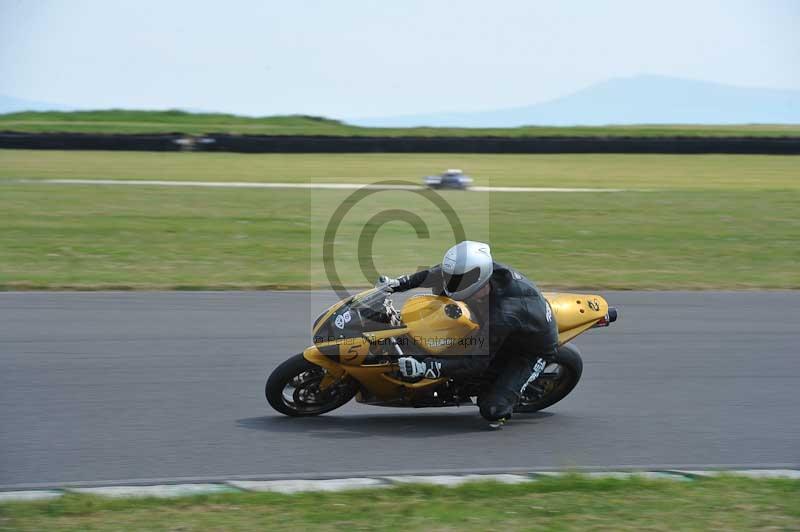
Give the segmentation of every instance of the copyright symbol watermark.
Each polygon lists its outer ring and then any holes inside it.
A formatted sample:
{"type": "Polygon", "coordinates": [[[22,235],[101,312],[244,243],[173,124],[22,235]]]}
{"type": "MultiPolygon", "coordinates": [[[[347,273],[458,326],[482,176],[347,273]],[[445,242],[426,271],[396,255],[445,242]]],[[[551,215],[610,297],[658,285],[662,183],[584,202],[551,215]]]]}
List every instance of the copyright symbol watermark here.
{"type": "MultiPolygon", "coordinates": [[[[355,252],[358,268],[363,278],[359,284],[375,282],[380,274],[375,262],[375,244],[378,232],[388,224],[399,221],[411,228],[407,235],[395,237],[397,244],[403,247],[409,257],[419,257],[415,250],[415,241],[431,238],[431,224],[443,217],[451,235],[444,237],[440,222],[437,226],[438,243],[441,253],[450,246],[467,239],[465,228],[455,208],[440,194],[433,190],[408,181],[400,180],[385,180],[372,183],[356,190],[343,199],[329,216],[323,232],[321,246],[325,277],[329,285],[342,300],[350,296],[336,266],[337,242],[342,243],[340,235],[344,220],[354,213],[362,212],[362,219],[350,223],[346,239],[351,246],[357,244],[355,252]]],[[[418,265],[417,269],[430,266],[430,262],[425,265],[418,265]]]]}

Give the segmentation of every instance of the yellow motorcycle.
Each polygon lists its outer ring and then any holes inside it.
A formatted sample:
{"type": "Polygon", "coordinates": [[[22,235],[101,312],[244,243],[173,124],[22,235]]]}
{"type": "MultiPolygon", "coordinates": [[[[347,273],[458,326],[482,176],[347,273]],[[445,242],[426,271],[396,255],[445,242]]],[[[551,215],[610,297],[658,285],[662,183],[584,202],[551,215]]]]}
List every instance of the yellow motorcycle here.
{"type": "MultiPolygon", "coordinates": [[[[470,352],[478,338],[479,326],[466,304],[443,296],[419,295],[410,297],[398,312],[390,298],[390,289],[384,285],[367,290],[340,301],[329,308],[316,319],[312,327],[313,345],[280,364],[269,376],[265,390],[266,399],[274,409],[289,416],[315,416],[331,411],[345,404],[355,397],[358,402],[377,406],[400,407],[440,407],[473,404],[491,377],[491,368],[485,375],[462,379],[446,378],[409,380],[401,376],[396,362],[400,356],[429,357],[462,356],[470,352]]],[[[567,342],[591,328],[608,326],[617,319],[617,311],[600,296],[568,293],[545,293],[558,326],[560,347],[538,376],[525,387],[515,412],[535,412],[553,405],[568,395],[577,385],[582,373],[582,360],[578,349],[567,342]]]]}

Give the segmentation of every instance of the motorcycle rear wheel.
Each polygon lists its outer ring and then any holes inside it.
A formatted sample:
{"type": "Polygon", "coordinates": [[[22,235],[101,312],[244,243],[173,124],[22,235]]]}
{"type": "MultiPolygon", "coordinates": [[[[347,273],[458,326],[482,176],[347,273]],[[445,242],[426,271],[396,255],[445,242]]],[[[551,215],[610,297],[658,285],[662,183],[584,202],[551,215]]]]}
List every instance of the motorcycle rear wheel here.
{"type": "Polygon", "coordinates": [[[268,402],[276,411],[291,417],[316,416],[336,409],[350,401],[357,393],[358,387],[355,381],[347,377],[331,384],[327,389],[320,390],[319,385],[325,375],[324,369],[306,360],[302,354],[298,354],[281,363],[270,375],[265,385],[265,395],[268,402]]]}
{"type": "Polygon", "coordinates": [[[535,381],[526,387],[520,400],[513,412],[530,413],[540,411],[553,405],[563,399],[574,389],[581,377],[583,365],[579,350],[573,344],[565,344],[559,348],[557,353],[553,360],[535,381]]]}

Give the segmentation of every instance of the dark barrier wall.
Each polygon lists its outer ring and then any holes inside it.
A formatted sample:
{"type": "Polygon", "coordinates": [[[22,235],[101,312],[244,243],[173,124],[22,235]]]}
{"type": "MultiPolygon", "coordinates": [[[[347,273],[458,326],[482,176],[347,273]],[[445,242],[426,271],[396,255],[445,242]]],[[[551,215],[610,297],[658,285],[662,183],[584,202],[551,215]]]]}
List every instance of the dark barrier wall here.
{"type": "Polygon", "coordinates": [[[258,152],[354,152],[439,153],[689,153],[800,154],[800,138],[705,138],[683,137],[664,138],[628,137],[522,137],[518,138],[500,137],[385,137],[263,136],[234,136],[219,135],[212,137],[216,140],[205,149],[212,151],[258,152]]]}
{"type": "Polygon", "coordinates": [[[172,151],[185,150],[250,153],[359,153],[379,152],[400,153],[654,153],[691,154],[714,153],[743,154],[800,154],[800,137],[539,137],[350,137],[328,136],[258,136],[211,134],[204,137],[186,137],[180,134],[152,135],[52,134],[26,134],[5,132],[0,134],[0,148],[79,150],[117,150],[172,151]]]}
{"type": "Polygon", "coordinates": [[[175,142],[184,136],[179,134],[169,135],[116,135],[52,133],[30,134],[0,132],[0,148],[71,150],[114,150],[137,151],[176,151],[182,148],[175,142]]]}

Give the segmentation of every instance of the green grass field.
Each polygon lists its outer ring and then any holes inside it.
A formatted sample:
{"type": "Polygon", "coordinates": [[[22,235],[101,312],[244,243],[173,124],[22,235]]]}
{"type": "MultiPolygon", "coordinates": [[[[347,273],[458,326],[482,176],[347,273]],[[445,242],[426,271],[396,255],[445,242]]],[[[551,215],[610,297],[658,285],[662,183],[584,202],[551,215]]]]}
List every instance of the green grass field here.
{"type": "Polygon", "coordinates": [[[367,491],[286,495],[263,493],[222,494],[169,500],[147,499],[110,500],[87,496],[67,495],[55,501],[0,504],[0,530],[199,530],[400,530],[695,530],[800,530],[800,482],[787,480],[758,480],[727,478],[697,480],[692,482],[588,479],[576,476],[541,480],[521,485],[474,483],[455,488],[412,485],[367,491]]]}
{"type": "Polygon", "coordinates": [[[635,125],[627,126],[571,127],[530,126],[514,128],[370,128],[353,126],[336,120],[306,116],[278,116],[253,118],[226,114],[189,113],[180,111],[147,111],[99,110],[71,112],[25,112],[0,115],[0,130],[24,132],[140,133],[171,133],[178,132],[187,134],[220,133],[274,135],[393,136],[497,136],[508,137],[531,136],[784,136],[800,136],[800,125],[755,124],[751,125],[635,125]]]}
{"type": "MultiPolygon", "coordinates": [[[[412,178],[450,165],[449,155],[238,155],[25,151],[0,151],[0,285],[4,288],[298,288],[326,286],[320,258],[320,238],[332,210],[345,200],[350,191],[266,190],[48,185],[16,183],[14,179],[71,178],[266,181],[324,181],[367,182],[383,178],[412,178]]],[[[461,165],[484,184],[499,185],[564,186],[645,188],[655,191],[614,193],[441,193],[459,214],[470,238],[491,240],[496,259],[515,265],[546,288],[637,289],[737,289],[800,288],[800,163],[793,157],[618,155],[496,156],[461,157],[452,165],[461,165]]],[[[404,208],[419,214],[429,225],[431,238],[419,239],[407,224],[393,221],[377,229],[374,254],[379,271],[396,275],[439,260],[442,250],[453,241],[449,226],[437,210],[410,192],[394,191],[374,195],[345,218],[336,240],[336,264],[345,284],[364,285],[367,281],[359,269],[356,241],[369,216],[388,208],[404,208]]]]}
{"type": "Polygon", "coordinates": [[[475,179],[475,185],[512,186],[630,188],[652,188],[668,190],[800,190],[800,158],[790,156],[744,155],[570,154],[531,155],[503,154],[268,154],[57,151],[0,150],[0,179],[39,178],[177,180],[205,181],[370,183],[386,179],[401,179],[420,183],[423,176],[440,172],[448,168],[461,168],[475,179]]]}

